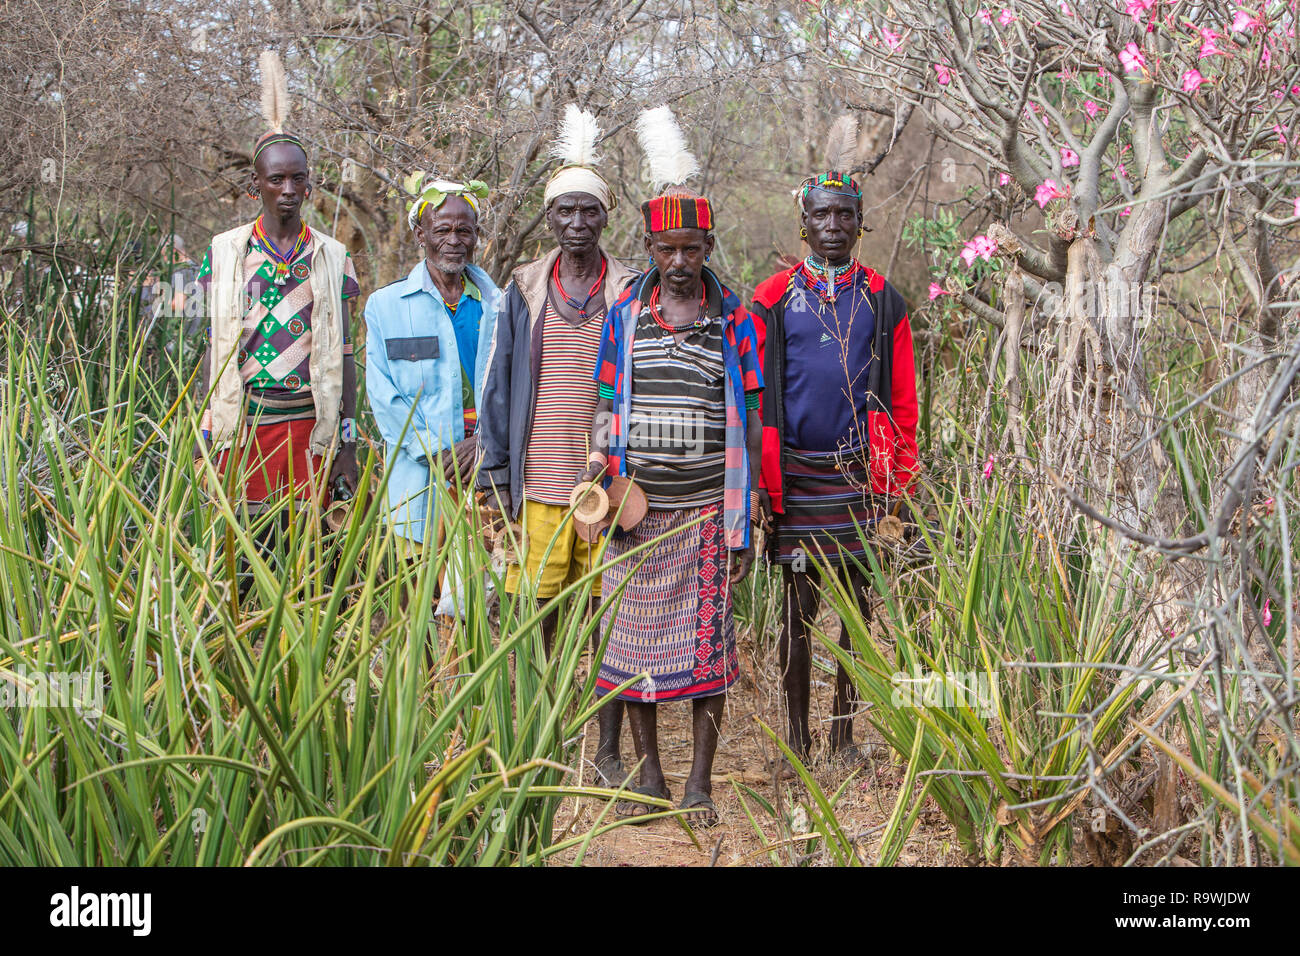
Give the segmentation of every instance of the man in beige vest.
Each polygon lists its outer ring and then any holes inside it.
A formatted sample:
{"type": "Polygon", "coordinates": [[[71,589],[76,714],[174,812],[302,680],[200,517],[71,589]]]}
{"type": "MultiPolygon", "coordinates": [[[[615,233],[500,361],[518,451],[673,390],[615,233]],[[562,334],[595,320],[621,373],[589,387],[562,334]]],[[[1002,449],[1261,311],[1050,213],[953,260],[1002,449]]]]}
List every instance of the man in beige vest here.
{"type": "Polygon", "coordinates": [[[350,300],[360,294],[353,263],[341,243],[303,224],[300,207],[311,191],[308,157],[298,138],[276,130],[263,136],[256,144],[248,196],[261,199],[261,214],[255,221],[214,237],[200,270],[199,283],[208,299],[209,343],[202,367],[207,404],[203,416],[203,436],[217,454],[222,470],[232,458],[243,477],[242,492],[252,512],[265,508],[277,497],[290,491],[301,499],[328,489],[337,496],[350,496],[357,489],[355,368],[350,340],[350,300]],[[322,463],[333,455],[327,482],[322,463]]]}

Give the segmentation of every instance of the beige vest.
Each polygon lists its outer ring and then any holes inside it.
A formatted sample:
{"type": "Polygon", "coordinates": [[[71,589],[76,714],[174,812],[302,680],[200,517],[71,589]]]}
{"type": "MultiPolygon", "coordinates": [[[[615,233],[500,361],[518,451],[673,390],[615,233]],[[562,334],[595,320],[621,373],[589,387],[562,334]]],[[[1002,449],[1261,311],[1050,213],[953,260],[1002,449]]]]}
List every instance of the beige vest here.
{"type": "MultiPolygon", "coordinates": [[[[250,223],[216,236],[212,241],[211,282],[211,364],[209,369],[211,441],[218,448],[230,442],[244,422],[244,393],[236,356],[241,338],[246,286],[243,264],[254,223],[250,223]]],[[[326,455],[338,435],[342,395],[343,339],[341,298],[345,271],[346,249],[341,243],[317,230],[312,230],[313,252],[309,279],[313,298],[311,322],[310,386],[317,416],[310,438],[311,454],[326,455]]]]}

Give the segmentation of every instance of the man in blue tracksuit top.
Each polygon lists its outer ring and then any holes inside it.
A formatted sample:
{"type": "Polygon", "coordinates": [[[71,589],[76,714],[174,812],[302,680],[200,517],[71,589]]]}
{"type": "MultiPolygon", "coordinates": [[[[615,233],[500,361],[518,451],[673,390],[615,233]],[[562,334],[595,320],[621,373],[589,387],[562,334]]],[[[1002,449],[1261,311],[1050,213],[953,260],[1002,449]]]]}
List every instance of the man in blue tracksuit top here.
{"type": "Polygon", "coordinates": [[[477,456],[475,428],[502,293],[484,270],[469,263],[478,240],[478,202],[488,194],[486,185],[475,180],[465,184],[437,180],[422,188],[409,210],[408,222],[425,256],[407,277],[374,292],[366,303],[366,395],[386,445],[388,520],[409,555],[433,535],[434,499],[430,466],[439,451],[452,450],[464,484],[477,456]]]}

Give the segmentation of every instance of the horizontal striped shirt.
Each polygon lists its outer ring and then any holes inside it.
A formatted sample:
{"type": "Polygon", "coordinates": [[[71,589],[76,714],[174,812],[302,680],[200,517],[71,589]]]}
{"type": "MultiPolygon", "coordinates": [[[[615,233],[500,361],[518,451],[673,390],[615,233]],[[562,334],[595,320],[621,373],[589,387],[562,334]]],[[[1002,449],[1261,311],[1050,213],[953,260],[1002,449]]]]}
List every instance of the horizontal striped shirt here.
{"type": "Polygon", "coordinates": [[[693,330],[683,341],[674,344],[672,335],[659,326],[647,308],[639,317],[633,349],[633,375],[627,458],[628,471],[645,493],[650,507],[664,509],[707,506],[721,501],[724,482],[726,423],[721,323],[717,318],[702,330],[693,330]]]}
{"type": "Polygon", "coordinates": [[[526,449],[524,467],[524,497],[529,500],[567,507],[577,479],[587,466],[592,423],[597,401],[597,388],[592,376],[602,341],[603,314],[595,315],[579,326],[572,325],[556,313],[548,299],[541,319],[542,333],[541,357],[533,422],[526,449]]]}

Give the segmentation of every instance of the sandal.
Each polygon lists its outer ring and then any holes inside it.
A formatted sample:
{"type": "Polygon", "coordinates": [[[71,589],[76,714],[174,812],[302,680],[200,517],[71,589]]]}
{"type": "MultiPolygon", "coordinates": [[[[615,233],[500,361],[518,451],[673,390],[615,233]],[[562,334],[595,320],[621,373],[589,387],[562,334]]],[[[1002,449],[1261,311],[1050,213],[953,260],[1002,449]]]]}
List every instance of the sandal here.
{"type": "Polygon", "coordinates": [[[708,829],[718,825],[720,820],[716,807],[709,794],[699,791],[689,791],[685,796],[678,809],[692,811],[683,815],[687,824],[697,829],[708,829]]]}
{"type": "Polygon", "coordinates": [[[650,814],[659,812],[664,809],[634,798],[638,796],[647,797],[668,801],[672,799],[667,789],[659,790],[646,786],[640,786],[625,792],[624,798],[619,800],[615,805],[614,812],[619,819],[636,819],[650,814]]]}

